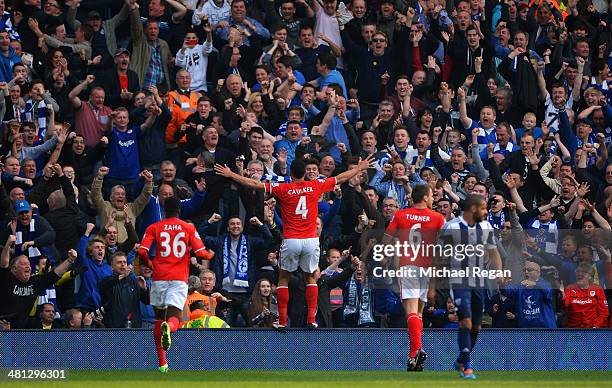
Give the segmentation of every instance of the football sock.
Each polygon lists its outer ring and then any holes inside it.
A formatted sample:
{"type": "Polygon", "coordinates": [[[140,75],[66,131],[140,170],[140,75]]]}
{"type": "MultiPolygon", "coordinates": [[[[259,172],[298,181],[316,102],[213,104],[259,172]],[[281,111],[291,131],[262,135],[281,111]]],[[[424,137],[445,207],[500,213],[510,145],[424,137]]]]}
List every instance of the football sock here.
{"type": "Polygon", "coordinates": [[[421,328],[422,322],[419,318],[417,314],[413,313],[409,313],[407,317],[407,322],[409,338],[409,345],[410,343],[409,352],[409,357],[412,358],[416,357],[417,351],[421,348],[422,344],[421,339],[421,328]]]}
{"type": "Polygon", "coordinates": [[[470,329],[464,328],[460,328],[458,334],[459,356],[457,360],[459,363],[463,364],[467,370],[470,359],[471,340],[470,329]]]}
{"type": "Polygon", "coordinates": [[[180,323],[177,317],[173,316],[171,317],[169,317],[166,321],[168,324],[170,328],[170,331],[173,333],[177,331],[180,325],[180,323]]]}
{"type": "Polygon", "coordinates": [[[471,336],[471,345],[470,352],[474,348],[479,332],[475,331],[472,331],[470,332],[471,336]]]}
{"type": "Polygon", "coordinates": [[[166,353],[161,346],[161,339],[162,333],[161,329],[162,321],[160,320],[155,320],[153,334],[154,332],[154,339],[159,362],[159,366],[167,365],[166,357],[166,353]]]}
{"type": "Polygon", "coordinates": [[[277,297],[279,316],[279,324],[283,326],[287,326],[287,308],[289,300],[289,291],[287,286],[277,286],[277,297]]]}
{"type": "Polygon", "coordinates": [[[314,323],[316,320],[316,316],[318,297],[318,288],[317,284],[306,284],[305,297],[307,304],[307,324],[314,323]]]}

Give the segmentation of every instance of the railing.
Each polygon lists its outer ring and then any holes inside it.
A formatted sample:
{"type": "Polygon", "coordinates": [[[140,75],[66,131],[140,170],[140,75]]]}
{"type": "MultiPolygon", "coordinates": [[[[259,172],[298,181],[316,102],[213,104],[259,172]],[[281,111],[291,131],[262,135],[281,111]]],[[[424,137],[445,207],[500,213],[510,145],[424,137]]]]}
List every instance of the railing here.
{"type": "MultiPolygon", "coordinates": [[[[228,329],[224,330],[180,330],[173,335],[172,347],[168,354],[168,362],[174,370],[267,369],[294,370],[401,370],[405,368],[408,345],[407,331],[403,329],[335,329],[311,331],[296,329],[286,333],[257,329],[228,329]]],[[[105,329],[101,330],[14,331],[0,332],[0,368],[124,369],[152,369],[157,367],[152,331],[145,329],[105,329]]],[[[472,356],[473,365],[480,370],[612,370],[612,330],[606,329],[485,329],[480,334],[472,356]]],[[[457,331],[452,329],[424,329],[423,345],[429,356],[425,367],[430,370],[450,370],[457,355],[457,331]]]]}

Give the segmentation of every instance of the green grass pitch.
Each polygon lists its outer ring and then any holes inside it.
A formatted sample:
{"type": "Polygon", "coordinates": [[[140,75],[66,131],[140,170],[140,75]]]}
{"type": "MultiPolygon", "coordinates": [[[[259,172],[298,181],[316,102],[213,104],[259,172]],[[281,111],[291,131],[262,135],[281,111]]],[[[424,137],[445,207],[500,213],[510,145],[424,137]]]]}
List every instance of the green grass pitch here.
{"type": "Polygon", "coordinates": [[[89,371],[81,370],[69,370],[67,381],[22,381],[0,382],[0,386],[22,387],[26,386],[49,387],[119,388],[140,387],[152,388],[189,387],[314,387],[318,388],[361,387],[464,387],[468,386],[481,387],[518,387],[522,388],[537,387],[609,387],[612,379],[612,371],[477,371],[478,379],[474,381],[467,381],[459,378],[456,372],[427,371],[422,373],[409,373],[398,371],[269,371],[247,370],[215,371],[171,371],[167,374],[162,374],[156,371],[112,370],[89,371]]]}

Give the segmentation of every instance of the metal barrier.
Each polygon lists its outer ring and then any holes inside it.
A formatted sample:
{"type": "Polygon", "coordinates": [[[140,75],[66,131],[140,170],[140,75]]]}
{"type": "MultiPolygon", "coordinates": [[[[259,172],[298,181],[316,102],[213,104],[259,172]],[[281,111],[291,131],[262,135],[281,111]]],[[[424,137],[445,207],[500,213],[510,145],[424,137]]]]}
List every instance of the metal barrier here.
{"type": "MultiPolygon", "coordinates": [[[[180,330],[173,335],[172,347],[168,354],[169,365],[175,370],[268,369],[291,370],[401,370],[405,368],[408,343],[407,331],[400,329],[336,329],[309,331],[296,329],[284,334],[270,330],[248,329],[230,329],[226,330],[180,330]]],[[[152,331],[144,329],[106,329],[104,330],[10,331],[0,332],[0,368],[126,369],[151,369],[157,366],[152,331]]],[[[612,370],[612,330],[530,329],[486,329],[480,333],[472,358],[475,368],[482,370],[612,370]]],[[[423,345],[430,356],[425,366],[430,370],[450,370],[458,351],[456,329],[425,329],[423,345]]]]}

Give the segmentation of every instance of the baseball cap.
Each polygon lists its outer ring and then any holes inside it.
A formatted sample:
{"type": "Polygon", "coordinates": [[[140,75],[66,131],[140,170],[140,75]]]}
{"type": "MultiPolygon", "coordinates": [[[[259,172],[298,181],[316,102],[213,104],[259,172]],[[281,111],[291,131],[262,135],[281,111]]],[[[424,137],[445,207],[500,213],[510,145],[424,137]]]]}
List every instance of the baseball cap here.
{"type": "Polygon", "coordinates": [[[125,48],[117,48],[115,51],[114,55],[115,57],[124,53],[125,53],[129,56],[130,55],[130,51],[125,48]]]}
{"type": "Polygon", "coordinates": [[[32,209],[28,201],[24,200],[18,200],[15,204],[15,212],[19,214],[19,213],[28,212],[32,210],[32,209]]]}
{"type": "Polygon", "coordinates": [[[88,20],[95,19],[102,19],[101,16],[101,15],[98,11],[94,10],[88,12],[87,17],[88,20]]]}

